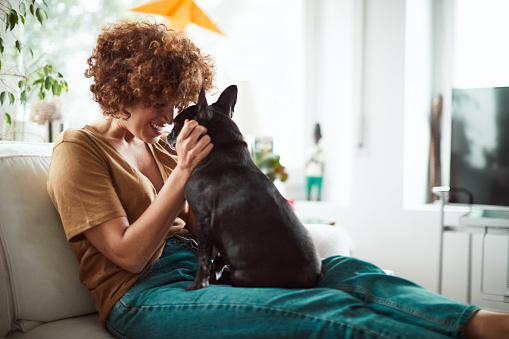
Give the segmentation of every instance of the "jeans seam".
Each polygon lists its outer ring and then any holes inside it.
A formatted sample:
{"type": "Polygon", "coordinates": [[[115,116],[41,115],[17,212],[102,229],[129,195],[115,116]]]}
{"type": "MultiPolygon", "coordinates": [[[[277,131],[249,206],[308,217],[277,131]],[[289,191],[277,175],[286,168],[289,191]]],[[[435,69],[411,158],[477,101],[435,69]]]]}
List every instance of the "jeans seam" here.
{"type": "Polygon", "coordinates": [[[131,338],[120,333],[112,327],[112,326],[109,321],[106,321],[106,325],[108,332],[116,338],[119,339],[131,339],[131,338]]]}
{"type": "Polygon", "coordinates": [[[206,303],[184,304],[174,304],[151,306],[132,307],[124,304],[122,301],[117,302],[124,308],[123,312],[129,312],[126,310],[134,310],[142,312],[162,308],[160,309],[181,308],[196,308],[214,306],[214,307],[237,308],[259,310],[265,310],[271,312],[277,312],[284,315],[293,316],[298,316],[303,319],[319,320],[329,324],[338,324],[346,328],[350,328],[383,338],[391,339],[392,338],[378,332],[348,323],[316,316],[312,316],[301,312],[273,307],[264,306],[248,304],[220,303],[206,303]]]}
{"type": "Polygon", "coordinates": [[[152,275],[155,270],[155,268],[157,265],[157,260],[155,260],[145,272],[136,280],[130,288],[131,289],[138,285],[147,279],[152,275]]]}
{"type": "MultiPolygon", "coordinates": [[[[173,238],[179,242],[174,244],[169,244],[168,242],[163,246],[177,246],[184,245],[190,248],[191,250],[196,251],[194,247],[197,246],[192,238],[188,238],[175,234],[173,238]]],[[[158,260],[156,259],[149,267],[133,284],[130,288],[131,289],[143,282],[150,277],[151,277],[155,270],[155,268],[158,264],[158,260]]]]}
{"type": "Polygon", "coordinates": [[[385,298],[378,297],[371,293],[367,290],[363,288],[349,285],[345,285],[343,286],[338,286],[337,289],[346,292],[352,292],[361,294],[366,297],[370,300],[375,303],[381,304],[391,308],[405,313],[406,314],[414,316],[423,320],[432,322],[447,327],[451,330],[458,331],[458,324],[453,322],[445,321],[442,319],[430,316],[426,313],[420,312],[413,308],[404,306],[400,306],[398,303],[385,298]]]}

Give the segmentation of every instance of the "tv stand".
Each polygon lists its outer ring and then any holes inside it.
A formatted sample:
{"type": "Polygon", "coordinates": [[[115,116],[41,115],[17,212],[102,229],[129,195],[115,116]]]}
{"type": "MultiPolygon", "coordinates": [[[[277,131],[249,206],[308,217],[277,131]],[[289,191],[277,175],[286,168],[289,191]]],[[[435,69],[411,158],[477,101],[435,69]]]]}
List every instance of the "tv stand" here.
{"type": "MultiPolygon", "coordinates": [[[[509,236],[509,210],[495,210],[471,208],[469,212],[462,216],[458,220],[458,225],[450,225],[444,223],[445,206],[448,204],[450,188],[446,186],[432,187],[432,192],[441,198],[441,218],[439,254],[438,293],[442,294],[444,235],[447,232],[459,232],[468,233],[468,260],[467,273],[468,277],[467,284],[467,302],[472,303],[472,254],[473,234],[483,234],[482,242],[481,277],[481,293],[486,296],[490,296],[492,301],[499,301],[505,303],[509,303],[509,290],[502,292],[492,292],[484,290],[484,268],[485,262],[484,258],[485,252],[486,234],[499,234],[509,236]],[[498,299],[494,300],[495,296],[498,299]]],[[[506,283],[507,288],[509,288],[509,274],[506,283]]]]}

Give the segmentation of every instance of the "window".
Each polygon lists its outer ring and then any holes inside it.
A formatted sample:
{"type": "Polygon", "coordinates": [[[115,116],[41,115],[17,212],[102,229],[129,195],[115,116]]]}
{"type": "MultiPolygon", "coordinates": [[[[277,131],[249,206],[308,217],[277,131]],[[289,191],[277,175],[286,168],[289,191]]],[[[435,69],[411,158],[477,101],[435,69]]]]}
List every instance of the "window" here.
{"type": "MultiPolygon", "coordinates": [[[[288,198],[305,199],[304,169],[306,149],[314,143],[313,132],[316,121],[321,124],[323,138],[321,142],[327,157],[322,199],[347,204],[351,193],[351,166],[343,162],[354,151],[355,129],[352,116],[355,110],[357,89],[355,83],[358,70],[357,52],[359,48],[356,30],[360,8],[355,0],[324,2],[296,0],[194,0],[197,4],[226,35],[222,36],[191,24],[187,30],[190,37],[202,50],[214,58],[218,72],[216,84],[219,91],[234,83],[239,86],[239,98],[246,97],[254,104],[243,105],[239,100],[233,117],[245,133],[274,137],[274,152],[280,154],[282,164],[289,170],[290,177],[285,187],[288,198]]],[[[89,88],[90,82],[83,75],[88,57],[95,43],[101,24],[114,21],[118,18],[144,15],[129,10],[150,0],[121,0],[111,1],[89,0],[48,0],[49,20],[42,31],[36,24],[26,35],[44,51],[48,62],[53,64],[66,77],[70,91],[63,96],[68,127],[77,128],[93,120],[99,112],[99,106],[92,100],[89,88]]],[[[45,133],[41,126],[28,121],[29,112],[20,117],[31,136],[25,135],[25,139],[41,141],[45,133]]],[[[154,16],[158,21],[163,18],[154,16]]]]}
{"type": "Polygon", "coordinates": [[[507,41],[509,30],[509,22],[506,17],[509,10],[509,2],[502,0],[462,0],[456,2],[456,16],[454,53],[454,72],[453,87],[478,87],[509,86],[509,45],[507,41]]]}
{"type": "MultiPolygon", "coordinates": [[[[237,108],[236,117],[249,134],[270,135],[274,137],[276,151],[282,155],[282,161],[288,166],[296,166],[300,159],[300,152],[303,148],[302,140],[295,137],[296,121],[303,121],[304,43],[304,1],[284,0],[215,0],[194,0],[197,4],[226,35],[222,36],[193,24],[188,26],[187,31],[191,39],[206,53],[212,55],[216,63],[218,74],[216,85],[219,91],[234,83],[239,85],[240,96],[251,96],[256,106],[237,108]],[[293,124],[288,124],[288,116],[292,116],[293,124]],[[256,120],[246,115],[257,115],[256,120]]],[[[86,66],[86,61],[94,46],[102,24],[126,17],[144,17],[149,15],[128,11],[150,0],[121,0],[117,1],[81,0],[47,0],[49,19],[41,29],[37,22],[26,26],[25,37],[38,56],[42,55],[64,75],[69,85],[69,92],[62,95],[68,127],[79,127],[91,121],[100,111],[92,100],[89,88],[90,81],[83,76],[86,66]]],[[[29,111],[16,117],[26,122],[26,128],[29,132],[24,138],[40,141],[45,132],[28,120],[29,111]]],[[[155,15],[155,20],[162,21],[163,17],[155,15]]]]}

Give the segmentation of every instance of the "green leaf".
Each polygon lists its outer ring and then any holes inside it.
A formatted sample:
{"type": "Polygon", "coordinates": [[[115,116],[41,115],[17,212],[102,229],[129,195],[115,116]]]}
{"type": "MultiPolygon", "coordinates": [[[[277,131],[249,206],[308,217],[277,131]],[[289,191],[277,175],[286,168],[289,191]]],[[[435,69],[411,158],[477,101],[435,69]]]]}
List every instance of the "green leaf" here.
{"type": "Polygon", "coordinates": [[[5,113],[5,120],[8,126],[9,124],[9,127],[12,123],[12,120],[10,115],[7,113],[5,113]]]}
{"type": "Polygon", "coordinates": [[[18,51],[19,52],[21,53],[22,47],[23,46],[19,40],[16,40],[15,43],[15,47],[18,51]]]}
{"type": "Polygon", "coordinates": [[[27,101],[27,95],[25,90],[23,90],[20,94],[20,102],[23,103],[27,101]]]}
{"type": "Polygon", "coordinates": [[[10,30],[12,31],[17,24],[18,22],[18,16],[16,11],[12,9],[9,15],[9,22],[10,30]]]}
{"type": "Polygon", "coordinates": [[[38,96],[38,97],[40,100],[44,100],[44,99],[46,95],[44,91],[39,91],[38,96]]]}
{"type": "Polygon", "coordinates": [[[40,23],[42,25],[45,18],[47,18],[47,14],[41,8],[37,8],[35,12],[35,15],[40,23]]]}
{"type": "Polygon", "coordinates": [[[30,6],[30,11],[33,16],[35,16],[35,7],[33,2],[30,6]]]}
{"type": "Polygon", "coordinates": [[[0,36],[0,54],[3,54],[4,50],[3,40],[0,36]]]}
{"type": "Polygon", "coordinates": [[[8,94],[9,98],[10,104],[14,104],[15,100],[15,98],[14,94],[9,92],[8,94]]]}
{"type": "Polygon", "coordinates": [[[7,97],[7,93],[8,92],[4,91],[0,93],[0,103],[2,106],[4,102],[7,97]]]}
{"type": "Polygon", "coordinates": [[[48,90],[51,88],[53,81],[53,80],[50,76],[46,77],[44,84],[45,89],[48,90]]]}
{"type": "Polygon", "coordinates": [[[53,95],[57,96],[61,96],[60,95],[62,91],[62,87],[58,84],[55,82],[52,87],[52,91],[53,95]]]}
{"type": "Polygon", "coordinates": [[[26,7],[24,3],[25,2],[21,2],[19,5],[19,9],[20,13],[24,16],[26,16],[26,7]]]}
{"type": "Polygon", "coordinates": [[[24,85],[24,81],[22,80],[21,79],[18,83],[18,88],[21,89],[22,89],[24,85]]]}

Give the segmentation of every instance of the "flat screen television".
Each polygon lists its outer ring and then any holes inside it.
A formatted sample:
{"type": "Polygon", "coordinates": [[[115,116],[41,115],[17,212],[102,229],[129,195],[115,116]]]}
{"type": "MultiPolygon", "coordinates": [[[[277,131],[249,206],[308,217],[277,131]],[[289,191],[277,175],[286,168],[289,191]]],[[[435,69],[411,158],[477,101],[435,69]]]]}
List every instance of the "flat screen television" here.
{"type": "MultiPolygon", "coordinates": [[[[451,189],[458,188],[465,190],[471,193],[475,205],[501,206],[509,207],[509,87],[492,87],[490,88],[457,88],[452,91],[452,105],[450,183],[451,189]]],[[[457,203],[469,203],[469,196],[464,193],[455,193],[451,191],[448,202],[457,203]]]]}

